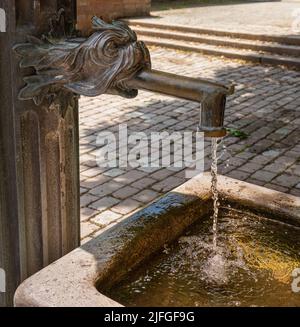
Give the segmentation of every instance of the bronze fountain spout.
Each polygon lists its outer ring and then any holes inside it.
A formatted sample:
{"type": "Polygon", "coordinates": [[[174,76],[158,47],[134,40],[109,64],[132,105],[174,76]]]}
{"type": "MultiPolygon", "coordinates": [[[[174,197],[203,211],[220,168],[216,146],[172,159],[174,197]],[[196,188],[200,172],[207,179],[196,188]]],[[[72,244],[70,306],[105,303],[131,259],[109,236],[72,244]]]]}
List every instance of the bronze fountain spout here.
{"type": "Polygon", "coordinates": [[[206,80],[182,76],[154,70],[145,69],[136,75],[133,79],[128,82],[129,86],[154,92],[198,102],[201,104],[201,115],[199,129],[200,132],[204,132],[205,136],[212,137],[221,137],[225,135],[227,130],[223,127],[224,119],[224,115],[226,100],[226,96],[233,93],[233,86],[226,87],[226,86],[206,80]]]}
{"type": "Polygon", "coordinates": [[[96,96],[106,93],[118,95],[129,98],[137,96],[139,89],[146,90],[198,102],[201,104],[201,121],[199,127],[199,131],[210,137],[223,137],[226,133],[224,126],[224,115],[226,100],[226,96],[232,94],[234,90],[233,86],[227,86],[207,80],[176,75],[151,69],[150,53],[144,43],[137,40],[136,34],[123,22],[106,23],[95,16],[92,21],[95,32],[88,38],[73,38],[57,39],[50,33],[41,40],[32,36],[28,37],[28,43],[19,44],[14,47],[15,51],[21,56],[20,67],[26,68],[31,67],[35,68],[36,74],[23,78],[27,85],[20,91],[19,100],[33,100],[38,104],[46,100],[53,102],[57,94],[65,93],[66,97],[75,95],[96,96]]]}

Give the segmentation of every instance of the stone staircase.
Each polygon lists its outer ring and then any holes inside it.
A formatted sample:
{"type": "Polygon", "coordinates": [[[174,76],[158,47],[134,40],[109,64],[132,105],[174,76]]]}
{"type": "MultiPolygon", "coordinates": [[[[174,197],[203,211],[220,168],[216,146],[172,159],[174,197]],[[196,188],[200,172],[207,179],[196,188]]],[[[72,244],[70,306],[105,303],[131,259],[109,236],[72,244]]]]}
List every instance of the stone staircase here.
{"type": "Polygon", "coordinates": [[[191,51],[201,53],[207,55],[221,56],[223,57],[248,61],[256,63],[276,65],[282,65],[293,69],[300,70],[300,36],[288,36],[253,34],[234,32],[230,32],[178,25],[173,25],[161,24],[131,19],[126,21],[138,35],[139,39],[144,41],[148,45],[157,46],[187,51],[191,51]]]}

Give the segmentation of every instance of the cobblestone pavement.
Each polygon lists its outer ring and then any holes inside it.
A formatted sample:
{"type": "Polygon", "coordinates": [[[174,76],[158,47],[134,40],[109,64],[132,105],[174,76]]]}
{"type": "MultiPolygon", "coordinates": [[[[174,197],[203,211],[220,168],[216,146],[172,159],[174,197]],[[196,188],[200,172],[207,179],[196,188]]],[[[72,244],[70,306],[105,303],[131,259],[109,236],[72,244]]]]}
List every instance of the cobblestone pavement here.
{"type": "MultiPolygon", "coordinates": [[[[277,67],[259,66],[188,53],[152,48],[153,68],[194,77],[210,78],[223,82],[233,81],[237,84],[235,94],[229,98],[226,113],[226,126],[247,133],[247,138],[227,136],[224,142],[228,149],[220,160],[220,172],[226,175],[277,190],[300,196],[300,73],[277,67]]],[[[129,131],[173,131],[196,130],[199,116],[199,104],[141,91],[136,99],[130,100],[119,97],[106,95],[95,98],[80,98],[80,133],[81,205],[82,237],[84,242],[97,235],[147,203],[186,181],[184,169],[179,170],[160,168],[145,169],[141,168],[129,169],[101,169],[96,165],[95,156],[97,152],[96,137],[100,131],[116,131],[120,123],[127,123],[129,131]]],[[[205,163],[206,171],[211,165],[207,159],[205,163]]],[[[209,145],[206,141],[207,155],[210,151],[209,145]]]]}
{"type": "MultiPolygon", "coordinates": [[[[267,34],[276,34],[283,35],[300,34],[292,30],[293,21],[297,19],[297,14],[296,10],[300,11],[300,1],[287,1],[283,2],[269,2],[219,5],[215,6],[193,6],[181,9],[172,9],[152,12],[152,18],[142,18],[146,21],[149,20],[161,23],[185,25],[224,30],[250,33],[267,34]]],[[[298,23],[298,29],[300,28],[298,23]]]]}

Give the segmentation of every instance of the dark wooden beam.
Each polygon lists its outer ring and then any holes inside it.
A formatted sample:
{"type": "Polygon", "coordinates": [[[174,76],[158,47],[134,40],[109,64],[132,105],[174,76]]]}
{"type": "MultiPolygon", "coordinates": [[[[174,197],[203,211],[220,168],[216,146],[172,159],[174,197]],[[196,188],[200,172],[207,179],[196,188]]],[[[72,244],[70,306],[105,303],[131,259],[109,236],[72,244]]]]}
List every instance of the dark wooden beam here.
{"type": "Polygon", "coordinates": [[[66,101],[63,95],[57,94],[55,104],[45,100],[38,106],[32,100],[24,101],[18,100],[18,93],[24,86],[23,77],[35,72],[31,69],[19,69],[19,60],[11,48],[16,44],[26,42],[28,35],[40,36],[49,32],[49,21],[60,9],[64,8],[66,33],[71,33],[71,25],[75,25],[75,0],[61,0],[0,0],[0,7],[6,11],[7,31],[0,34],[0,181],[0,267],[6,271],[6,293],[0,293],[0,306],[12,305],[14,291],[21,281],[73,249],[79,245],[79,160],[78,137],[78,98],[71,97],[70,101],[66,101]]]}

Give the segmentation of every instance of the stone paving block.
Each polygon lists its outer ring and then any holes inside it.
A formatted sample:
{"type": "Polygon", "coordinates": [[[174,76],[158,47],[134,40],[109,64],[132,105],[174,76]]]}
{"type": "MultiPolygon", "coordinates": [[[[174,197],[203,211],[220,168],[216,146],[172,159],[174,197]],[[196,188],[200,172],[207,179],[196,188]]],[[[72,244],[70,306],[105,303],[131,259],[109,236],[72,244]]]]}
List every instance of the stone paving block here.
{"type": "Polygon", "coordinates": [[[150,167],[150,166],[148,167],[139,167],[137,168],[138,170],[143,172],[149,175],[150,174],[155,172],[161,169],[161,167],[152,167],[154,166],[150,167]]]}
{"type": "Polygon", "coordinates": [[[185,180],[177,177],[171,176],[167,178],[158,183],[154,184],[151,188],[157,191],[162,193],[167,192],[176,187],[180,185],[185,182],[185,180]]]}
{"type": "Polygon", "coordinates": [[[273,179],[278,175],[278,173],[274,173],[263,170],[260,170],[251,175],[251,178],[265,182],[269,182],[273,179]]]}
{"type": "Polygon", "coordinates": [[[139,207],[143,205],[139,202],[135,200],[131,199],[126,199],[118,204],[112,208],[110,209],[113,211],[122,215],[126,215],[132,212],[139,207]]]}
{"type": "Polygon", "coordinates": [[[233,144],[227,147],[227,148],[229,152],[233,155],[234,155],[243,151],[244,151],[245,147],[245,145],[241,144],[233,144]]]}
{"type": "Polygon", "coordinates": [[[115,178],[114,177],[114,181],[125,184],[130,184],[142,178],[147,175],[146,173],[138,170],[132,170],[128,172],[115,178]]]}
{"type": "Polygon", "coordinates": [[[165,168],[162,169],[150,175],[150,178],[153,178],[157,180],[161,180],[166,178],[171,175],[175,173],[174,172],[165,168]]]}
{"type": "Polygon", "coordinates": [[[295,163],[297,159],[292,157],[284,156],[282,156],[278,158],[274,161],[274,163],[279,164],[281,164],[285,166],[286,167],[288,167],[295,163]]]}
{"type": "Polygon", "coordinates": [[[81,175],[88,178],[90,177],[94,177],[104,172],[105,172],[105,170],[98,167],[92,167],[94,168],[90,168],[81,173],[81,175]]]}
{"type": "Polygon", "coordinates": [[[252,184],[262,186],[266,185],[265,184],[265,182],[263,181],[257,180],[250,177],[248,177],[245,181],[252,184]]]}
{"type": "Polygon", "coordinates": [[[120,202],[121,201],[117,199],[110,196],[107,196],[91,204],[89,207],[93,209],[97,210],[101,212],[106,210],[107,209],[120,202]]]}
{"type": "Polygon", "coordinates": [[[88,192],[88,189],[84,188],[85,187],[80,187],[80,195],[82,195],[88,192]]]}
{"type": "Polygon", "coordinates": [[[287,172],[293,175],[300,176],[300,164],[296,164],[294,165],[293,165],[287,169],[287,172]]]}
{"type": "Polygon", "coordinates": [[[240,167],[239,166],[239,170],[246,172],[253,173],[261,169],[262,169],[263,166],[258,164],[248,162],[248,163],[245,164],[240,167]]]}
{"type": "Polygon", "coordinates": [[[136,182],[134,182],[131,186],[135,188],[142,189],[146,188],[151,185],[157,182],[156,181],[156,180],[152,178],[148,177],[145,177],[141,179],[136,182]]]}
{"type": "Polygon", "coordinates": [[[89,236],[95,232],[100,228],[92,223],[88,222],[84,222],[80,224],[81,232],[81,238],[83,239],[89,236]]]}
{"type": "MultiPolygon", "coordinates": [[[[89,169],[90,167],[84,165],[80,165],[80,173],[84,172],[84,171],[89,169]]],[[[84,177],[83,179],[85,179],[84,177]]]]}
{"type": "Polygon", "coordinates": [[[247,160],[242,158],[231,157],[228,161],[229,165],[235,167],[239,167],[245,164],[247,160]]]}
{"type": "Polygon", "coordinates": [[[298,189],[292,189],[292,191],[291,189],[289,193],[295,196],[300,197],[300,190],[298,189]]]}
{"type": "Polygon", "coordinates": [[[120,183],[118,183],[112,180],[110,180],[110,181],[103,184],[90,190],[90,192],[89,193],[96,196],[100,198],[101,197],[112,194],[114,192],[124,187],[124,185],[120,183]]]}
{"type": "Polygon", "coordinates": [[[149,189],[147,189],[133,196],[133,200],[134,199],[140,202],[147,203],[151,202],[152,201],[160,196],[160,193],[154,191],[149,189]]]}
{"type": "Polygon", "coordinates": [[[280,192],[284,192],[284,193],[289,191],[289,189],[285,187],[275,184],[269,183],[265,184],[264,186],[268,188],[273,189],[280,192]]]}
{"type": "Polygon", "coordinates": [[[296,177],[292,175],[284,174],[283,174],[279,176],[273,181],[273,183],[286,187],[290,188],[296,185],[299,181],[300,180],[296,177]]]}
{"type": "Polygon", "coordinates": [[[84,207],[88,206],[91,203],[97,201],[98,197],[94,196],[90,194],[87,193],[82,196],[81,196],[80,200],[80,204],[81,208],[84,207]]]}
{"type": "Polygon", "coordinates": [[[289,157],[294,158],[298,160],[300,159],[300,152],[298,151],[288,151],[284,153],[286,154],[285,155],[289,157]]]}
{"type": "Polygon", "coordinates": [[[126,171],[116,168],[113,168],[109,170],[105,172],[104,171],[104,175],[110,177],[116,177],[125,173],[126,171]]]}
{"type": "Polygon", "coordinates": [[[275,149],[269,148],[268,150],[268,148],[262,152],[262,155],[268,157],[272,157],[270,158],[274,159],[280,155],[281,153],[285,151],[285,149],[275,149]]]}
{"type": "Polygon", "coordinates": [[[126,186],[122,188],[113,193],[113,196],[120,199],[125,199],[129,197],[131,197],[135,194],[139,192],[139,189],[130,186],[126,186]]]}
{"type": "Polygon", "coordinates": [[[270,164],[264,167],[264,170],[275,173],[279,174],[280,173],[284,172],[286,169],[285,165],[278,163],[273,162],[273,163],[270,164]]]}
{"type": "Polygon", "coordinates": [[[247,179],[250,175],[252,173],[242,171],[240,170],[233,170],[231,171],[227,174],[227,175],[233,178],[235,178],[243,181],[247,179]]]}
{"type": "Polygon", "coordinates": [[[271,161],[272,161],[272,157],[269,157],[261,155],[256,155],[256,156],[252,158],[249,162],[256,164],[258,164],[265,165],[271,161]]]}
{"type": "Polygon", "coordinates": [[[93,217],[99,213],[98,211],[87,207],[82,207],[84,208],[81,208],[80,214],[80,218],[82,222],[86,221],[93,217]]]}
{"type": "MultiPolygon", "coordinates": [[[[220,164],[222,165],[218,165],[218,173],[224,175],[228,175],[230,171],[236,170],[236,167],[229,165],[224,165],[220,164]]],[[[204,170],[206,171],[210,171],[210,167],[208,167],[208,168],[204,170]]]]}
{"type": "MultiPolygon", "coordinates": [[[[244,159],[248,160],[254,157],[255,155],[255,154],[245,151],[238,153],[235,157],[244,159]]],[[[227,143],[226,140],[225,142],[227,143]]]]}
{"type": "Polygon", "coordinates": [[[81,181],[81,186],[87,188],[87,189],[91,189],[108,181],[112,179],[111,178],[102,174],[99,175],[94,177],[93,177],[85,179],[82,183],[81,181]]]}
{"type": "Polygon", "coordinates": [[[91,219],[91,222],[101,226],[106,226],[114,222],[120,218],[122,217],[122,215],[117,213],[110,210],[107,210],[103,212],[91,219]]]}
{"type": "Polygon", "coordinates": [[[96,157],[89,154],[84,154],[84,155],[80,157],[80,164],[83,165],[90,167],[95,167],[97,166],[96,157]]]}
{"type": "Polygon", "coordinates": [[[80,152],[81,154],[85,154],[90,152],[94,150],[95,150],[95,146],[86,144],[82,144],[84,145],[80,145],[80,152]]]}

